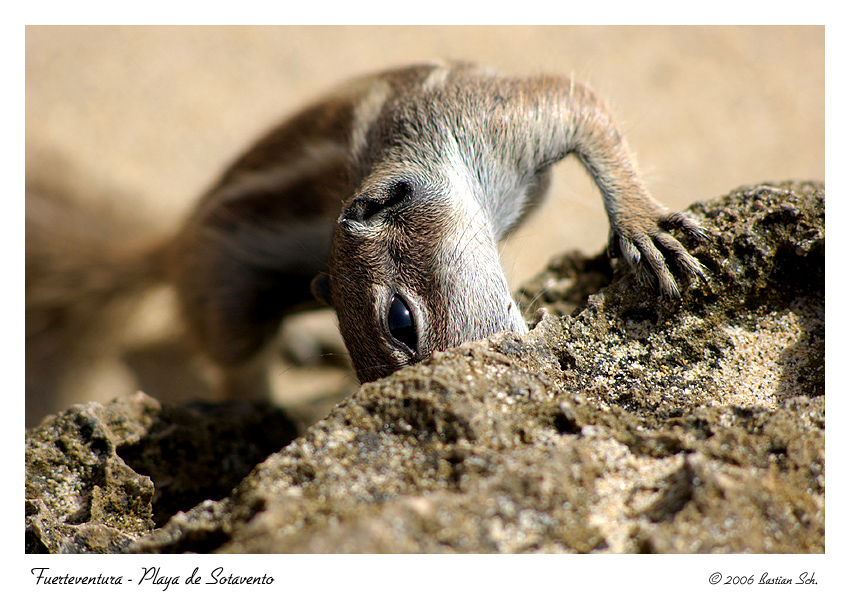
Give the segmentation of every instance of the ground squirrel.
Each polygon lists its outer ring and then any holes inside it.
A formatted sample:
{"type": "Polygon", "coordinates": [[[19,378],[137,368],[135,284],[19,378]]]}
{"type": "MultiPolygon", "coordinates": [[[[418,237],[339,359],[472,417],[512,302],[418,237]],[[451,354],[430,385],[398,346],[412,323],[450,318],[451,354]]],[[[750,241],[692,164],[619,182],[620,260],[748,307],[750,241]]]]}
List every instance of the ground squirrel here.
{"type": "MultiPolygon", "coordinates": [[[[166,279],[176,287],[182,316],[198,346],[223,372],[221,395],[242,396],[236,378],[227,376],[255,358],[275,334],[284,316],[322,301],[336,310],[342,335],[360,382],[377,379],[444,349],[505,330],[525,333],[528,328],[510,293],[498,257],[497,243],[521,221],[527,209],[546,192],[551,165],[574,152],[599,186],[610,223],[609,249],[666,296],[679,295],[675,277],[703,276],[702,266],[669,232],[674,229],[701,236],[699,225],[682,214],[669,212],[652,199],[635,170],[628,149],[608,109],[591,89],[569,78],[556,76],[506,77],[472,65],[434,63],[391,70],[353,80],[294,115],[257,142],[222,175],[175,234],[130,258],[115,260],[101,270],[104,297],[131,287],[129,280],[166,279]]],[[[36,271],[30,268],[30,207],[28,201],[27,266],[27,320],[38,312],[36,271]]]]}

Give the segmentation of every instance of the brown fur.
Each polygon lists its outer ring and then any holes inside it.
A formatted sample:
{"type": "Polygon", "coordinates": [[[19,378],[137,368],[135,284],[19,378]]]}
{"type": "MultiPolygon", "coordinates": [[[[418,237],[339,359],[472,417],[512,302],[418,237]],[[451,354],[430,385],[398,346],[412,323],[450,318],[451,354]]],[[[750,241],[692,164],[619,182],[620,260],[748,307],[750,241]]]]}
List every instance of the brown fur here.
{"type": "MultiPolygon", "coordinates": [[[[520,222],[527,206],[546,191],[551,165],[574,152],[599,185],[611,226],[610,248],[669,297],[679,293],[667,262],[686,276],[703,273],[700,265],[666,229],[675,227],[699,234],[697,225],[681,215],[668,213],[648,195],[609,111],[590,89],[566,78],[544,76],[528,78],[502,77],[469,65],[432,65],[407,67],[355,80],[285,121],[240,157],[201,201],[177,234],[149,252],[165,256],[163,274],[177,289],[183,317],[201,350],[226,372],[238,373],[261,352],[285,315],[314,304],[314,295],[335,307],[343,336],[361,382],[375,379],[440,350],[503,330],[526,332],[526,326],[511,297],[498,260],[497,243],[520,222]],[[387,313],[392,297],[402,297],[410,310],[417,335],[414,349],[398,341],[388,328],[387,313]]],[[[27,321],[31,322],[30,281],[37,276],[31,267],[29,232],[27,248],[27,321]]]]}

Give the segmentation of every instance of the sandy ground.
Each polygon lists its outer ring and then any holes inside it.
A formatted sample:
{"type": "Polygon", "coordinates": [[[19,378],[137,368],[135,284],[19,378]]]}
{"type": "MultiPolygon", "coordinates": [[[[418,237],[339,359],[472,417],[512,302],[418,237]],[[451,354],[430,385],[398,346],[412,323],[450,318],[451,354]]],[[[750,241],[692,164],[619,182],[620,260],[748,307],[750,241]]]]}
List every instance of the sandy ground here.
{"type": "MultiPolygon", "coordinates": [[[[824,178],[824,28],[815,27],[444,27],[27,27],[26,35],[26,176],[52,182],[112,212],[143,215],[164,232],[173,227],[224,166],[256,137],[279,119],[346,77],[393,65],[436,58],[472,60],[514,75],[547,72],[570,74],[593,85],[610,102],[624,129],[654,196],[674,210],[727,192],[736,186],[774,180],[824,178]]],[[[514,287],[528,279],[558,252],[576,247],[592,253],[604,247],[607,225],[598,193],[576,162],[570,159],[557,167],[549,202],[507,243],[502,260],[514,287]]],[[[27,422],[32,425],[44,411],[75,402],[109,398],[141,388],[164,399],[204,393],[202,384],[191,381],[169,386],[157,361],[131,365],[116,351],[106,356],[81,356],[43,398],[28,398],[27,422]]],[[[343,369],[311,364],[301,369],[283,364],[273,372],[277,395],[285,401],[329,393],[353,385],[343,369]]],[[[169,299],[159,294],[122,338],[122,348],[147,345],[175,331],[162,312],[169,299]]],[[[327,314],[315,326],[323,332],[333,326],[327,314]]]]}

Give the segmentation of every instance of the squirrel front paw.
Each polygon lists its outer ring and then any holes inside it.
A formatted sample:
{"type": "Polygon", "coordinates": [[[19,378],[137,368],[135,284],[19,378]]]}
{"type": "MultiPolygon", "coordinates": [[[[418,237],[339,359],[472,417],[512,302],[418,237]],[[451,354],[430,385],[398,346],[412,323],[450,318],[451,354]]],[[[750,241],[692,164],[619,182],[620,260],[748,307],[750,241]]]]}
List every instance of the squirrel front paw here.
{"type": "Polygon", "coordinates": [[[680,294],[676,278],[671,271],[671,266],[681,278],[689,281],[696,276],[706,281],[706,269],[670,232],[677,230],[701,239],[708,239],[707,235],[696,221],[679,212],[673,212],[631,221],[626,226],[612,226],[608,244],[609,255],[613,258],[623,258],[641,281],[660,290],[665,297],[678,298],[680,294]]]}

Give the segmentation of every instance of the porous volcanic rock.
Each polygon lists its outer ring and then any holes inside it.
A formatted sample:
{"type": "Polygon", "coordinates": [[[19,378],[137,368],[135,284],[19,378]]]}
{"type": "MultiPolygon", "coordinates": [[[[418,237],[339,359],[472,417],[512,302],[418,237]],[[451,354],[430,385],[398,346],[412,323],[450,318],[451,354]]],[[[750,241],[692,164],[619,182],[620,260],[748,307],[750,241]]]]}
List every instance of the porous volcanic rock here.
{"type": "Polygon", "coordinates": [[[264,403],[235,402],[219,404],[197,403],[181,406],[166,406],[140,392],[103,404],[94,402],[73,407],[57,415],[51,415],[26,433],[26,552],[123,552],[131,541],[165,523],[176,511],[189,509],[205,499],[221,499],[259,462],[297,436],[297,427],[281,409],[264,403]]]}
{"type": "MultiPolygon", "coordinates": [[[[678,300],[661,300],[629,274],[611,270],[605,257],[560,256],[519,294],[535,325],[528,336],[505,333],[447,351],[361,388],[289,444],[260,463],[233,488],[203,488],[208,498],[195,506],[163,505],[144,473],[152,461],[131,464],[120,448],[143,447],[151,430],[158,429],[158,447],[164,447],[168,427],[156,427],[165,409],[144,396],[123,399],[120,419],[91,404],[72,409],[27,432],[27,547],[28,551],[212,552],[824,552],[824,335],[824,185],[790,182],[744,188],[688,209],[705,228],[708,238],[684,241],[706,267],[708,280],[690,282],[678,300]],[[87,531],[109,532],[109,540],[95,543],[87,531]],[[80,447],[64,441],[70,427],[82,441],[80,447]]],[[[173,483],[193,475],[189,457],[180,465],[157,472],[160,480],[173,483]]],[[[227,464],[229,457],[200,442],[196,459],[206,465],[227,464]]],[[[241,443],[252,438],[232,433],[241,443]]],[[[240,452],[237,441],[226,452],[240,452]]]]}

